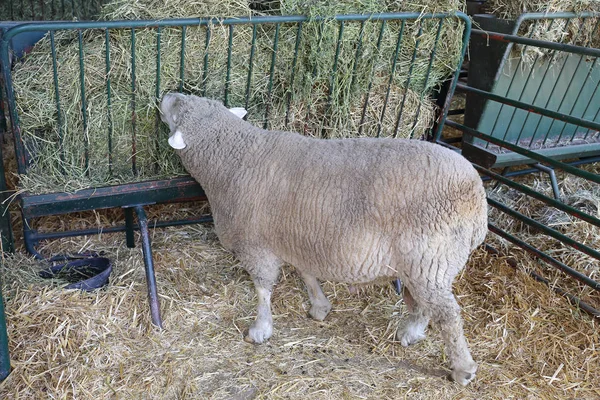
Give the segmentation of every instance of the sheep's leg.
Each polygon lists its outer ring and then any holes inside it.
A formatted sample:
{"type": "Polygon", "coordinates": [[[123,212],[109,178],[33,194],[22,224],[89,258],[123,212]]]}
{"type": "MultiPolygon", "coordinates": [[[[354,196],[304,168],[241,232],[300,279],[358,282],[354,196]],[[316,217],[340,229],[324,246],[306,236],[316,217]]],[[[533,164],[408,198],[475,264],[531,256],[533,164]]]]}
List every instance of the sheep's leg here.
{"type": "Polygon", "coordinates": [[[472,359],[464,333],[462,319],[460,315],[460,308],[451,292],[444,296],[434,298],[438,300],[433,307],[433,317],[440,323],[442,335],[451,365],[452,370],[451,377],[453,380],[464,386],[474,379],[478,366],[472,359]]]}
{"type": "Polygon", "coordinates": [[[271,310],[271,296],[273,288],[278,278],[281,265],[277,261],[265,262],[264,260],[258,264],[244,263],[254,283],[256,292],[258,298],[257,315],[255,320],[244,339],[246,342],[259,344],[262,343],[271,337],[273,329],[273,322],[271,310]]]}
{"type": "Polygon", "coordinates": [[[324,320],[332,308],[331,304],[323,292],[320,284],[314,276],[301,272],[299,272],[306,286],[312,308],[309,311],[309,315],[314,319],[320,321],[324,320]]]}
{"type": "Polygon", "coordinates": [[[409,313],[408,317],[398,328],[396,335],[402,346],[407,347],[420,341],[426,338],[425,331],[429,322],[429,317],[425,314],[423,309],[415,300],[410,293],[407,287],[405,285],[403,292],[404,301],[407,306],[409,313]]]}

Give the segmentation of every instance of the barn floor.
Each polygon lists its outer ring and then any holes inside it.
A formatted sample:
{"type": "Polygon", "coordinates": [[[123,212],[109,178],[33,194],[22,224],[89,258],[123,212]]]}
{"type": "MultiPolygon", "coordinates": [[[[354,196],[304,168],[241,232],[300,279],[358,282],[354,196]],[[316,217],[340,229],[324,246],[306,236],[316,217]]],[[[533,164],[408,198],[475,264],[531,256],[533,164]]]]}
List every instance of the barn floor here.
{"type": "MultiPolygon", "coordinates": [[[[19,252],[13,257],[4,255],[1,272],[6,306],[13,372],[0,386],[0,398],[13,399],[114,399],[364,399],[515,399],[600,398],[600,341],[597,321],[575,310],[565,300],[511,266],[506,258],[492,256],[481,248],[476,251],[455,286],[465,321],[465,329],[475,360],[481,364],[475,382],[465,389],[446,379],[447,361],[437,327],[429,328],[428,339],[407,350],[394,340],[395,329],[405,310],[391,285],[362,287],[353,294],[345,284],[324,283],[324,290],[334,309],[323,323],[307,318],[309,303],[301,280],[291,268],[285,269],[273,296],[275,334],[265,345],[250,345],[241,339],[255,315],[255,296],[252,283],[233,257],[221,248],[209,224],[161,229],[151,232],[165,331],[150,326],[141,248],[127,249],[123,234],[107,234],[54,241],[40,248],[46,255],[85,250],[104,251],[115,264],[109,287],[91,294],[61,289],[59,283],[44,281],[35,274],[43,265],[19,252]]],[[[46,220],[46,227],[76,227],[86,222],[109,223],[118,215],[110,212],[46,220]]],[[[533,260],[519,259],[524,266],[533,260]]]]}

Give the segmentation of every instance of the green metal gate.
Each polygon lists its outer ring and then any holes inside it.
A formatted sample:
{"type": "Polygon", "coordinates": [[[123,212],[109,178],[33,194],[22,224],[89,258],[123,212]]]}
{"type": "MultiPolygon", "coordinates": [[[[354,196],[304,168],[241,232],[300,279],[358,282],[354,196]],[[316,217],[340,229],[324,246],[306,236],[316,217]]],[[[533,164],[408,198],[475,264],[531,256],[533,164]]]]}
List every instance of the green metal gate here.
{"type": "MultiPolygon", "coordinates": [[[[513,64],[525,63],[522,58],[510,61],[512,74],[504,75],[501,68],[494,84],[484,89],[463,84],[458,84],[457,89],[464,92],[486,107],[476,128],[454,121],[446,120],[445,124],[463,132],[462,154],[471,160],[488,184],[488,202],[491,207],[489,228],[505,253],[515,254],[515,266],[519,265],[519,258],[532,256],[536,263],[527,272],[534,278],[568,299],[574,306],[596,317],[600,317],[600,229],[600,159],[596,143],[576,143],[577,138],[595,139],[600,129],[599,113],[600,79],[596,67],[600,52],[597,48],[545,41],[524,36],[491,31],[472,30],[472,38],[534,50],[545,57],[534,57],[534,64],[542,67],[542,73],[533,75],[531,67],[516,71],[513,64]],[[531,145],[540,138],[543,144],[566,140],[566,145],[545,147],[531,145]],[[510,172],[504,166],[531,163],[533,168],[518,168],[510,172]],[[533,180],[532,173],[542,174],[533,180]],[[558,60],[556,64],[549,63],[551,59],[558,60]]],[[[600,14],[564,14],[536,15],[533,20],[575,19],[591,25],[597,38],[600,14]]],[[[449,146],[438,134],[436,141],[449,146]]],[[[490,247],[493,252],[501,251],[490,247]]]]}

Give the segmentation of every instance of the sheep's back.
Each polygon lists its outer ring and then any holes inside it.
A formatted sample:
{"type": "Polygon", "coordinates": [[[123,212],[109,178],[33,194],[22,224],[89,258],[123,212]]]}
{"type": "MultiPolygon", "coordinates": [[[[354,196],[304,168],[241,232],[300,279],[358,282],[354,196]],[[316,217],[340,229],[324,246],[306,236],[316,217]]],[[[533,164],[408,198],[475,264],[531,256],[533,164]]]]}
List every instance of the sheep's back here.
{"type": "Polygon", "coordinates": [[[481,218],[475,223],[475,216],[481,215],[481,194],[483,190],[479,176],[464,158],[439,146],[415,140],[373,139],[316,140],[283,133],[273,133],[262,150],[253,155],[256,164],[248,170],[242,171],[236,185],[239,194],[254,201],[240,201],[245,205],[236,219],[236,231],[254,244],[247,247],[266,245],[280,258],[323,279],[353,282],[366,282],[378,277],[399,276],[399,259],[406,264],[421,258],[429,243],[445,243],[451,238],[455,247],[459,238],[470,251],[476,224],[481,225],[481,218]]]}

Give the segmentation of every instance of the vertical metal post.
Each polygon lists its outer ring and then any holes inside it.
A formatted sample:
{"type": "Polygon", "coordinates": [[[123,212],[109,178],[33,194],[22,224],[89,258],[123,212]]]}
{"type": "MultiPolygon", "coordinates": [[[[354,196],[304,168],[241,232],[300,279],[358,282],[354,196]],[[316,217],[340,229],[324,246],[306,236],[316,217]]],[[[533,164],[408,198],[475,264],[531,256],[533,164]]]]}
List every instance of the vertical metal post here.
{"type": "Polygon", "coordinates": [[[6,325],[5,313],[4,304],[2,293],[1,284],[0,286],[0,382],[2,381],[9,375],[11,367],[10,366],[10,361],[8,343],[8,335],[6,325]]]}
{"type": "Polygon", "coordinates": [[[160,307],[158,297],[154,270],[150,239],[148,229],[148,224],[145,212],[142,206],[133,206],[137,215],[142,240],[142,244],[145,267],[151,316],[153,324],[162,329],[163,328],[160,313],[160,307]]]}
{"type": "MultiPolygon", "coordinates": [[[[0,243],[2,252],[10,252],[14,251],[14,238],[10,218],[10,214],[6,200],[8,195],[4,167],[2,149],[0,145],[0,243]]],[[[4,111],[4,106],[3,91],[5,86],[3,83],[3,79],[0,78],[0,114],[1,118],[0,125],[0,134],[3,135],[8,132],[4,111]]],[[[3,32],[0,35],[1,36],[3,32]]]]}
{"type": "Polygon", "coordinates": [[[0,146],[0,224],[1,252],[14,252],[14,238],[10,218],[9,205],[6,200],[8,196],[3,161],[2,150],[0,146]]]}
{"type": "Polygon", "coordinates": [[[126,238],[126,243],[128,248],[135,248],[134,225],[133,211],[130,207],[124,209],[125,216],[126,238]]]}

